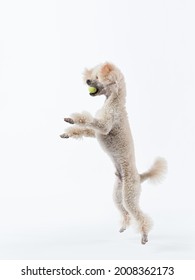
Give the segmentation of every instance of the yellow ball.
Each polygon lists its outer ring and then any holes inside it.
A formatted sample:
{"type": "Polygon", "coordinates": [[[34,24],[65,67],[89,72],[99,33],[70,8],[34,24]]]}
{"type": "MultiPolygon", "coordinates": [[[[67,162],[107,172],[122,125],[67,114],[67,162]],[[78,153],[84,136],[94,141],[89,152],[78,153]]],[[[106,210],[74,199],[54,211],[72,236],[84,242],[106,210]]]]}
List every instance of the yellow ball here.
{"type": "Polygon", "coordinates": [[[92,94],[97,92],[97,88],[93,87],[88,87],[89,92],[92,93],[92,94]]]}

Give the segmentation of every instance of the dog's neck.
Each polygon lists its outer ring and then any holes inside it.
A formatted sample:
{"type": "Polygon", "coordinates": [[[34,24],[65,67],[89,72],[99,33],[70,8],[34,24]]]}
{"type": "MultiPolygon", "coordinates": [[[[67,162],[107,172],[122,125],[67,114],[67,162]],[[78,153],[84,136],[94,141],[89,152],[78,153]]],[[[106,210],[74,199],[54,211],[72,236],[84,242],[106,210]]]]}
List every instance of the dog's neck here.
{"type": "Polygon", "coordinates": [[[125,95],[126,95],[124,91],[125,91],[125,86],[121,87],[120,87],[117,85],[115,85],[112,89],[112,87],[108,89],[108,90],[105,94],[106,98],[105,103],[105,105],[114,104],[112,103],[119,104],[124,103],[125,106],[126,98],[125,100],[125,95]]]}

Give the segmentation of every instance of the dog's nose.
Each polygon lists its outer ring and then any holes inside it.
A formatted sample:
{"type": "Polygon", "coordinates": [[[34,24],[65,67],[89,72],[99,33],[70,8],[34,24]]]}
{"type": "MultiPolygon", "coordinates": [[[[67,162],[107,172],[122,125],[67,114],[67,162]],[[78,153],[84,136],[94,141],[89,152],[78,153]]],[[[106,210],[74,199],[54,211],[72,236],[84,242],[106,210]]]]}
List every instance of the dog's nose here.
{"type": "Polygon", "coordinates": [[[91,84],[91,80],[87,79],[89,80],[86,80],[86,82],[89,86],[91,84]]]}

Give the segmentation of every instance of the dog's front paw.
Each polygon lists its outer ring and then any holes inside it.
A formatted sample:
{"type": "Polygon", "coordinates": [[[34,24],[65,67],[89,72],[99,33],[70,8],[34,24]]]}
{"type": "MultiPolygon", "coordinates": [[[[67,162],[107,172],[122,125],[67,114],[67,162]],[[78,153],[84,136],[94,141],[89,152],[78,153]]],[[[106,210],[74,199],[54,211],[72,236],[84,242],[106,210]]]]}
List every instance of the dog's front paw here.
{"type": "Polygon", "coordinates": [[[69,135],[66,133],[64,133],[59,136],[62,138],[69,138],[69,135]]]}
{"type": "Polygon", "coordinates": [[[70,124],[74,124],[75,123],[73,119],[71,118],[64,118],[64,121],[70,123],[70,124]]]}

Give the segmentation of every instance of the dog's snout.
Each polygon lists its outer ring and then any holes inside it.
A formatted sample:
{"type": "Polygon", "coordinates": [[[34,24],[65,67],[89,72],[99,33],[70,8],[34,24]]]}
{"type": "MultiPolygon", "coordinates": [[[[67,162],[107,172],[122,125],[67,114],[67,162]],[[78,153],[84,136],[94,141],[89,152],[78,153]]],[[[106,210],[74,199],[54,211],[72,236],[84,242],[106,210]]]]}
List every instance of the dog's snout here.
{"type": "Polygon", "coordinates": [[[89,86],[91,84],[91,80],[87,79],[89,80],[86,80],[86,82],[89,86]]]}

